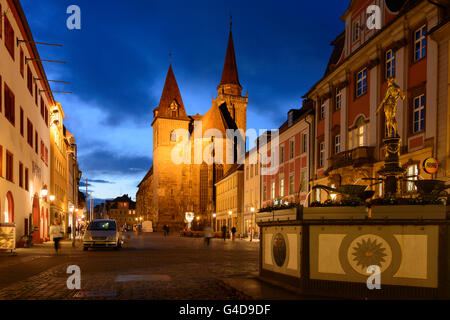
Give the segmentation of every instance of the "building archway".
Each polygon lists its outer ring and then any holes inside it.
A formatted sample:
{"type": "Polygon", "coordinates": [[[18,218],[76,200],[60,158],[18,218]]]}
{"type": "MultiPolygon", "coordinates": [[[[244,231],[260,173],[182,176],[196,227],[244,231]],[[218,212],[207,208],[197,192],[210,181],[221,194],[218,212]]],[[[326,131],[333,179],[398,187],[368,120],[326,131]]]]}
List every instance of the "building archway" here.
{"type": "Polygon", "coordinates": [[[39,198],[36,193],[33,199],[32,216],[33,214],[33,242],[36,243],[40,243],[41,241],[40,234],[40,230],[36,230],[36,227],[41,228],[40,217],[39,198]]]}
{"type": "Polygon", "coordinates": [[[5,201],[4,204],[4,211],[2,212],[2,216],[0,221],[6,223],[14,223],[14,201],[12,193],[9,191],[6,195],[5,201]]]}

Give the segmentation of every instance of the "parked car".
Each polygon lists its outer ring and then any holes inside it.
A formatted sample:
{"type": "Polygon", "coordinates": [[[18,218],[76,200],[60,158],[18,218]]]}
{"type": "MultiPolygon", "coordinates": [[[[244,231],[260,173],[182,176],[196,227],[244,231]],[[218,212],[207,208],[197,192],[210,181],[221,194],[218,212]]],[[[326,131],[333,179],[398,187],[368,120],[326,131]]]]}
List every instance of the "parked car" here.
{"type": "Polygon", "coordinates": [[[123,240],[122,239],[122,235],[119,229],[115,220],[111,219],[98,219],[91,222],[86,229],[85,233],[83,237],[83,248],[85,252],[90,248],[107,247],[111,247],[117,250],[122,247],[123,240]]]}

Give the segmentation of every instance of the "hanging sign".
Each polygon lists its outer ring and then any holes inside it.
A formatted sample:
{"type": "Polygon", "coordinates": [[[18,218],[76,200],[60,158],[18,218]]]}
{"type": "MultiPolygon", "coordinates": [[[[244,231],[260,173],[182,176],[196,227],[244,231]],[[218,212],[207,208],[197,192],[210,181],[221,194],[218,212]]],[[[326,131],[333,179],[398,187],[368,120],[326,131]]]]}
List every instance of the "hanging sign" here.
{"type": "Polygon", "coordinates": [[[439,167],[438,161],[436,159],[432,158],[428,158],[424,160],[423,165],[423,169],[426,173],[431,174],[433,174],[437,172],[439,167]]]}

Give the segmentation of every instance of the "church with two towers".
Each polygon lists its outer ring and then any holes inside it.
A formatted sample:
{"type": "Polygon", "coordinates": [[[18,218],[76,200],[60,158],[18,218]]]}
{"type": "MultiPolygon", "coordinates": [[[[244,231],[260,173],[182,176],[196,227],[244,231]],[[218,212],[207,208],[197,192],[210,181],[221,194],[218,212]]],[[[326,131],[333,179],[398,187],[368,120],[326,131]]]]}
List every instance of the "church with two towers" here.
{"type": "Polygon", "coordinates": [[[177,83],[173,69],[170,63],[159,104],[153,111],[153,165],[138,186],[138,191],[136,197],[138,214],[151,221],[155,230],[160,231],[164,225],[169,225],[172,231],[182,229],[186,226],[184,213],[193,211],[200,224],[208,224],[215,209],[215,183],[221,179],[234,165],[225,160],[228,146],[232,145],[235,159],[237,154],[245,153],[245,133],[241,137],[244,141],[244,150],[237,151],[237,140],[225,141],[227,136],[227,130],[239,130],[246,131],[246,122],[248,95],[242,96],[242,88],[239,79],[231,27],[228,42],[221,80],[217,88],[217,97],[212,99],[212,107],[203,115],[189,115],[177,83]],[[177,164],[173,162],[172,154],[179,141],[176,133],[176,129],[183,129],[191,133],[189,142],[192,162],[177,164]],[[211,142],[223,148],[223,161],[217,160],[208,164],[206,160],[198,164],[193,160],[200,144],[202,156],[206,148],[211,148],[211,142]],[[220,132],[221,137],[210,138],[208,134],[212,128],[214,132],[220,132]],[[204,137],[206,131],[208,138],[204,137]]]}

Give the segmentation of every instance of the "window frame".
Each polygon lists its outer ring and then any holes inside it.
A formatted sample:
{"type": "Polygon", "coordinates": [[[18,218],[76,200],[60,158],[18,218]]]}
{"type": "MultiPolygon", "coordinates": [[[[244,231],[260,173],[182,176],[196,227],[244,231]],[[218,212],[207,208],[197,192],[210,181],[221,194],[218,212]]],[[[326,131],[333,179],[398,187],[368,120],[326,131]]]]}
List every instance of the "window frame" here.
{"type": "Polygon", "coordinates": [[[8,181],[12,183],[14,183],[14,157],[13,153],[8,150],[6,150],[6,166],[5,179],[8,181]]]}
{"type": "Polygon", "coordinates": [[[323,141],[319,143],[319,168],[323,168],[325,163],[325,142],[323,141]]]}
{"type": "Polygon", "coordinates": [[[15,95],[5,81],[4,86],[4,97],[5,113],[5,117],[14,127],[15,125],[15,95]]]}
{"type": "Polygon", "coordinates": [[[335,111],[337,111],[341,109],[342,107],[342,91],[343,89],[336,88],[335,91],[335,111]]]}
{"type": "Polygon", "coordinates": [[[367,95],[367,81],[368,77],[367,72],[368,71],[367,67],[365,67],[360,70],[360,71],[356,73],[355,90],[355,94],[356,98],[358,98],[364,96],[366,93],[367,95]],[[359,86],[361,83],[361,92],[359,92],[359,86]],[[360,75],[361,73],[361,77],[360,79],[360,75]]]}
{"type": "Polygon", "coordinates": [[[426,105],[425,94],[422,93],[417,96],[414,97],[412,103],[413,103],[412,108],[412,133],[415,134],[425,131],[426,125],[425,121],[426,111],[426,105]],[[416,114],[417,112],[419,116],[419,120],[416,121],[416,114]],[[419,103],[417,110],[416,109],[416,101],[420,102],[419,103]],[[416,130],[416,122],[419,126],[418,130],[416,130]]]}
{"type": "Polygon", "coordinates": [[[427,56],[427,25],[425,24],[413,31],[413,62],[417,62],[421,60],[427,56]],[[422,33],[419,38],[417,38],[417,34],[422,31],[422,33]],[[420,53],[420,57],[418,59],[417,53],[420,53]],[[417,46],[419,43],[419,51],[417,47],[417,46]]]}
{"type": "Polygon", "coordinates": [[[392,49],[388,49],[385,53],[385,80],[387,80],[390,78],[395,78],[396,72],[396,52],[392,49]],[[388,58],[388,56],[390,52],[390,56],[388,58]]]}
{"type": "Polygon", "coordinates": [[[339,154],[341,151],[341,136],[342,135],[338,134],[334,136],[334,152],[335,154],[339,154]]]}

